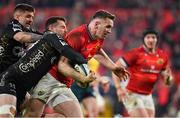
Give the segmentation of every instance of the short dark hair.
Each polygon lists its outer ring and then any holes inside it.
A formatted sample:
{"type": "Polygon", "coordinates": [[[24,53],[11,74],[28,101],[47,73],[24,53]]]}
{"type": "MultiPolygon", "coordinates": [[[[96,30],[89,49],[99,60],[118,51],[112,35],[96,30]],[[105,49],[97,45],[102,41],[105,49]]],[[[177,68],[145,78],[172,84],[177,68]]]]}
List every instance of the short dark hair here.
{"type": "Polygon", "coordinates": [[[148,27],[150,28],[146,28],[143,32],[143,38],[148,34],[155,34],[158,39],[159,35],[158,30],[157,32],[154,28],[148,27]]]}
{"type": "MultiPolygon", "coordinates": [[[[159,39],[160,37],[159,32],[153,28],[151,27],[149,27],[145,29],[142,34],[142,40],[145,46],[145,44],[144,39],[146,35],[151,34],[157,35],[156,36],[156,38],[159,39]]],[[[157,40],[157,46],[160,42],[160,40],[157,40]]]]}
{"type": "Polygon", "coordinates": [[[35,10],[33,6],[28,4],[22,3],[21,4],[17,4],[14,10],[14,12],[19,11],[24,11],[35,12],[35,10]]]}
{"type": "Polygon", "coordinates": [[[66,19],[64,17],[54,16],[52,17],[51,17],[46,21],[45,26],[46,30],[48,30],[49,25],[51,25],[55,23],[57,23],[58,20],[64,21],[66,24],[66,19]]]}
{"type": "Polygon", "coordinates": [[[108,18],[112,20],[116,19],[115,18],[115,15],[114,15],[107,11],[103,10],[100,10],[96,11],[97,12],[93,15],[92,19],[99,18],[108,18]]]}

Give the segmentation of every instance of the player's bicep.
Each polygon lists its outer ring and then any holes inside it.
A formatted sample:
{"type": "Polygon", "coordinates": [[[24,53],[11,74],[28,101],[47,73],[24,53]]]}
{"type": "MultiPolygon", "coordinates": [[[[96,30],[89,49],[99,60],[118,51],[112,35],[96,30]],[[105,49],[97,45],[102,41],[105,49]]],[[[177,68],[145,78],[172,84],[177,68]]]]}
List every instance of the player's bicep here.
{"type": "Polygon", "coordinates": [[[48,34],[43,37],[49,42],[51,46],[55,48],[59,53],[67,58],[72,62],[70,63],[77,64],[82,64],[87,63],[87,59],[86,61],[83,56],[77,52],[74,51],[63,39],[59,37],[55,34],[48,34]]]}

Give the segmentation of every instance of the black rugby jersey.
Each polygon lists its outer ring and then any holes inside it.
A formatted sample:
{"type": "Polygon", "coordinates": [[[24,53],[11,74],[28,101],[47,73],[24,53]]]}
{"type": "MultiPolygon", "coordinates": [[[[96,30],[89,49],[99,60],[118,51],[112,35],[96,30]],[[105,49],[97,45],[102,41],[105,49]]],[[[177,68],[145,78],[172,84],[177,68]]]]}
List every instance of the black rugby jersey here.
{"type": "Polygon", "coordinates": [[[2,33],[0,40],[0,73],[8,68],[9,66],[18,61],[21,56],[22,56],[23,52],[23,47],[25,45],[17,41],[13,38],[16,33],[19,32],[23,31],[30,32],[34,32],[31,30],[29,30],[21,25],[17,20],[13,19],[5,28],[2,33]]]}
{"type": "Polygon", "coordinates": [[[64,40],[53,33],[54,34],[46,34],[41,40],[37,41],[35,45],[31,48],[28,51],[20,60],[8,69],[9,70],[10,78],[12,79],[16,78],[15,82],[22,83],[25,87],[25,88],[29,89],[37,83],[42,77],[42,76],[46,74],[52,66],[56,63],[60,56],[61,55],[65,56],[66,57],[70,60],[71,63],[76,64],[87,64],[87,60],[83,58],[84,57],[80,54],[74,51],[64,40]]]}

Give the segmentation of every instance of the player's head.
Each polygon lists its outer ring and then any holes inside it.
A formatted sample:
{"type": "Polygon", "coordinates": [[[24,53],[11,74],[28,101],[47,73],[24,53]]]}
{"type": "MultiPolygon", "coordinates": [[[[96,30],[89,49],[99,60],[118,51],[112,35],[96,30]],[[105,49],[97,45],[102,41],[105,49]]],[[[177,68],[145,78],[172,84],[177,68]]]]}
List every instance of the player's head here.
{"type": "Polygon", "coordinates": [[[46,30],[49,30],[56,33],[61,36],[65,36],[66,32],[67,34],[66,20],[64,17],[52,16],[54,17],[51,17],[46,21],[45,26],[46,30]]]}
{"type": "Polygon", "coordinates": [[[30,27],[32,24],[34,20],[35,9],[30,5],[26,4],[22,3],[24,4],[17,4],[14,10],[13,17],[14,15],[14,19],[18,20],[24,27],[29,28],[30,28],[30,27]]]}
{"type": "Polygon", "coordinates": [[[143,42],[146,47],[147,48],[151,50],[156,48],[158,41],[158,39],[159,35],[158,37],[158,32],[152,28],[148,28],[144,30],[143,35],[143,42]]]}
{"type": "Polygon", "coordinates": [[[102,39],[106,38],[106,36],[110,33],[111,33],[112,28],[114,25],[115,16],[107,11],[103,10],[100,10],[96,12],[93,16],[91,20],[89,25],[89,29],[93,37],[93,38],[97,39],[95,38],[104,38],[102,39]]]}

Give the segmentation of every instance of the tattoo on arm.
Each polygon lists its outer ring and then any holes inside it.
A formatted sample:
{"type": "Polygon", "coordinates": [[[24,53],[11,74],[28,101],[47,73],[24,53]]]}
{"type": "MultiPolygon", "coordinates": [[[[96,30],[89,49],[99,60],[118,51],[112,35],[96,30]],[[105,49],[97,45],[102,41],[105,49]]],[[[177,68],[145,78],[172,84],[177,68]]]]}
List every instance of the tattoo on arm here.
{"type": "Polygon", "coordinates": [[[26,34],[31,36],[31,39],[28,41],[33,42],[34,42],[41,39],[42,37],[42,35],[37,34],[33,33],[25,32],[26,34]]]}

